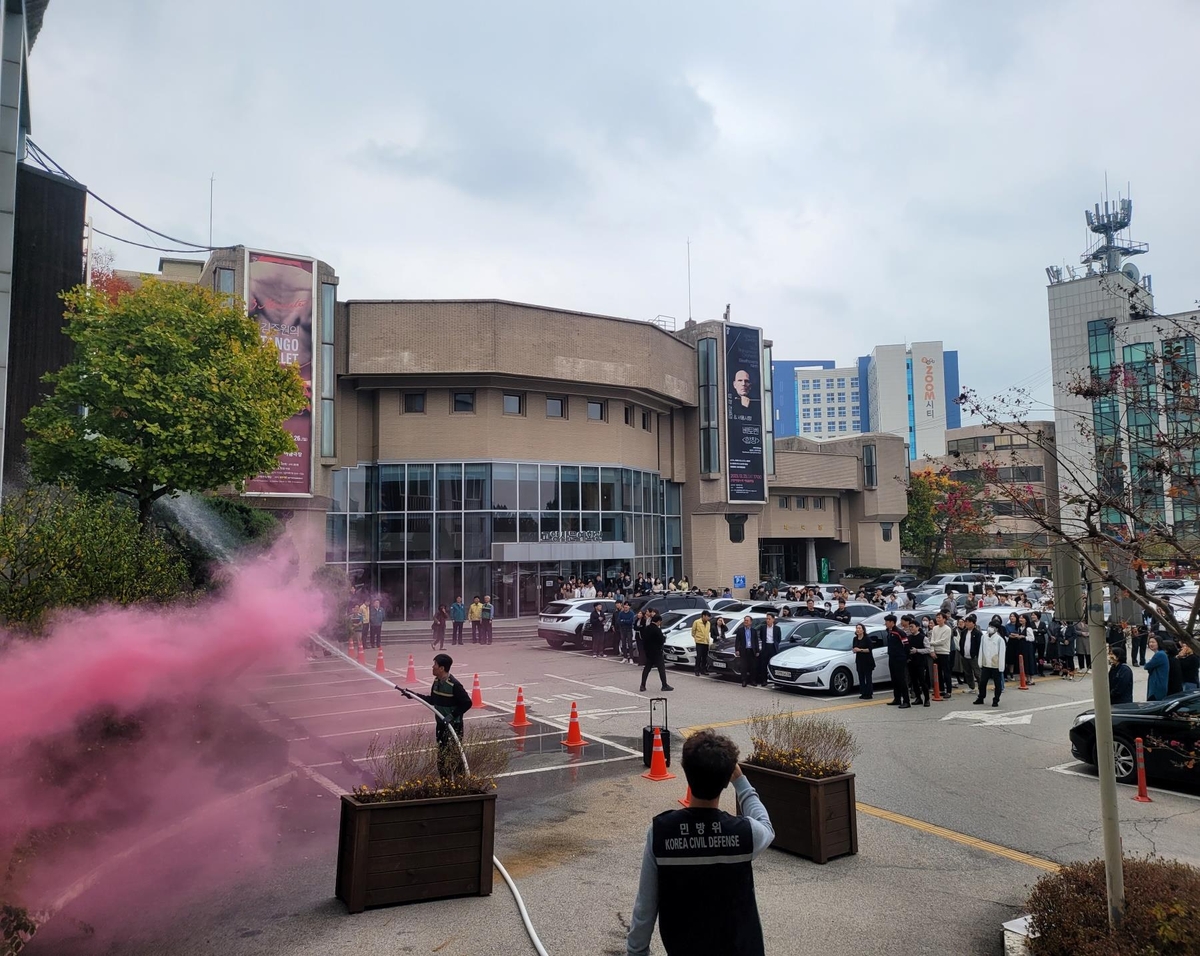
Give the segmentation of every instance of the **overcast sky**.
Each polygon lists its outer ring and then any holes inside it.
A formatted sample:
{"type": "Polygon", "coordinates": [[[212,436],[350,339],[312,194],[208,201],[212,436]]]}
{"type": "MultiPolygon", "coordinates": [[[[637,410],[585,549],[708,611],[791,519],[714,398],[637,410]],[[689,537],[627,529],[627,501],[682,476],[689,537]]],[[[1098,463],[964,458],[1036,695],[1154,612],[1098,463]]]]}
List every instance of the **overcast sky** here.
{"type": "MultiPolygon", "coordinates": [[[[1082,212],[1101,196],[1106,170],[1113,199],[1132,182],[1135,238],[1151,243],[1138,265],[1153,274],[1159,311],[1189,310],[1199,296],[1196,231],[1200,216],[1200,124],[1195,123],[1200,4],[1192,0],[969,3],[958,0],[720,3],[416,3],[211,0],[207,3],[52,0],[30,62],[34,141],[99,195],[171,236],[207,243],[210,174],[215,174],[215,241],[313,255],[338,269],[342,298],[497,297],[630,317],[688,316],[687,239],[691,239],[692,315],[715,319],[730,302],[733,320],[763,326],[779,358],[830,358],[844,364],[878,344],[939,338],[960,352],[963,383],[990,394],[1022,381],[1050,398],[1045,266],[1077,262],[1088,241],[1082,212]]],[[[122,268],[154,269],[159,254],[107,241],[122,268]]],[[[96,226],[140,242],[156,240],[93,203],[96,226]]]]}

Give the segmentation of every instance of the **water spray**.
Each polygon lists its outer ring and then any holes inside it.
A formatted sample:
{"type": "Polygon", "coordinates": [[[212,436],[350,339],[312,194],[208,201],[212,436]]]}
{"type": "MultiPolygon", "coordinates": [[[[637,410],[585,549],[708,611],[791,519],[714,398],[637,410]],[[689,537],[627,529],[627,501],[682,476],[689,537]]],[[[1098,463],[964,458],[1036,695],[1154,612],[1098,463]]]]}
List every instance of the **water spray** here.
{"type": "MultiPolygon", "coordinates": [[[[464,772],[470,773],[466,754],[462,742],[450,723],[433,705],[351,657],[318,635],[313,635],[311,639],[314,643],[388,686],[398,691],[408,699],[422,704],[444,725],[451,735],[459,751],[462,761],[464,772]]],[[[549,956],[534,928],[523,900],[511,876],[495,855],[491,860],[512,893],[524,926],[538,956],[549,956]]]]}

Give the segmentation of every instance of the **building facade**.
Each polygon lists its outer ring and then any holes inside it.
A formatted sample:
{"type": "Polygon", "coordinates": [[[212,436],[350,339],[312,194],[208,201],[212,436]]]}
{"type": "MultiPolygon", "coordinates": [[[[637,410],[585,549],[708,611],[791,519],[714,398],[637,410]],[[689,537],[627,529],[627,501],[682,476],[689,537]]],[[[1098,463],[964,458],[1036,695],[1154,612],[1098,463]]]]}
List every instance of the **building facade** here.
{"type": "Polygon", "coordinates": [[[953,479],[981,485],[981,503],[992,514],[984,533],[985,546],[966,560],[970,570],[1018,575],[1051,574],[1050,537],[1030,514],[1030,509],[1049,514],[1056,505],[1058,470],[1055,452],[1055,422],[1049,421],[1008,422],[1001,427],[978,425],[957,428],[946,431],[946,456],[912,463],[913,471],[948,469],[953,479]],[[1013,491],[1021,492],[1022,501],[1013,501],[1013,491]]]}
{"type": "Polygon", "coordinates": [[[903,515],[906,462],[902,441],[884,434],[829,443],[774,441],[772,407],[771,345],[760,330],[719,321],[691,322],[673,334],[653,323],[496,300],[357,300],[340,298],[336,271],[321,261],[238,249],[212,255],[198,279],[221,293],[246,295],[248,264],[258,255],[311,265],[311,288],[293,299],[311,318],[311,358],[298,364],[313,383],[309,427],[311,486],[307,493],[259,493],[246,500],[284,515],[303,565],[334,564],[387,603],[391,619],[424,620],[457,597],[490,594],[501,617],[536,615],[563,577],[686,576],[695,584],[744,594],[766,572],[816,578],[824,567],[832,577],[852,563],[899,567],[898,522],[903,515]],[[779,509],[780,496],[809,505],[779,509]]]}
{"type": "Polygon", "coordinates": [[[957,351],[944,351],[941,341],[878,346],[869,355],[859,357],[854,366],[838,368],[832,361],[774,362],[776,431],[779,437],[794,435],[819,440],[848,437],[863,433],[888,433],[905,438],[911,460],[944,454],[944,431],[961,425],[961,411],[956,401],[961,393],[957,351]]]}

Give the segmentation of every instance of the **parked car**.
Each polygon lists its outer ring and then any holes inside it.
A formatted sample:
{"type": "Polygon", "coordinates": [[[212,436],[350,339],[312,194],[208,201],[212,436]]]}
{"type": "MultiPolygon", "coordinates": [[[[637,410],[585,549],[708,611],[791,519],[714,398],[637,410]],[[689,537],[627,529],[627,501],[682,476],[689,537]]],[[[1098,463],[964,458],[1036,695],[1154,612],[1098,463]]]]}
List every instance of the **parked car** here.
{"type": "MultiPolygon", "coordinates": [[[[778,621],[781,631],[781,641],[776,656],[791,648],[795,647],[832,628],[842,626],[828,619],[807,617],[787,619],[778,621]]],[[[733,640],[728,638],[711,650],[709,657],[710,667],[715,674],[740,678],[742,671],[742,660],[736,653],[733,640]]]]}
{"type": "Polygon", "coordinates": [[[985,575],[979,573],[965,572],[936,575],[923,582],[917,590],[937,589],[945,593],[952,591],[956,591],[964,593],[973,590],[978,593],[983,591],[987,583],[985,575]]]}
{"type": "MultiPolygon", "coordinates": [[[[663,649],[664,661],[668,664],[680,666],[694,666],[696,657],[694,640],[692,639],[689,622],[688,627],[675,630],[670,634],[664,634],[666,641],[663,649]]],[[[765,620],[765,613],[746,611],[732,613],[724,612],[712,615],[713,631],[715,635],[718,619],[726,620],[730,629],[737,626],[746,615],[750,615],[755,626],[760,626],[765,620]]]]}
{"type": "MultiPolygon", "coordinates": [[[[836,696],[845,696],[859,683],[852,649],[855,630],[854,626],[837,626],[817,634],[806,642],[775,655],[768,667],[768,680],[778,686],[788,686],[829,691],[836,696]]],[[[881,621],[878,626],[868,628],[875,660],[874,683],[885,683],[889,681],[887,663],[887,637],[881,621]]]]}
{"type": "Polygon", "coordinates": [[[711,611],[719,611],[741,603],[737,599],[731,598],[715,598],[708,600],[708,605],[711,611]]]}
{"type": "Polygon", "coordinates": [[[878,589],[886,594],[891,592],[898,583],[907,589],[920,583],[920,578],[915,575],[904,573],[883,574],[862,585],[869,595],[878,589]]]}
{"type": "Polygon", "coordinates": [[[698,593],[671,593],[647,595],[631,599],[630,604],[631,608],[635,613],[639,610],[657,610],[660,614],[685,609],[703,609],[708,607],[708,602],[698,593]]]}
{"type": "MultiPolygon", "coordinates": [[[[1112,718],[1116,777],[1123,782],[1134,782],[1136,778],[1135,739],[1143,738],[1146,774],[1148,778],[1200,783],[1200,769],[1195,764],[1200,747],[1200,691],[1174,695],[1163,701],[1114,705],[1112,718]]],[[[1077,716],[1069,732],[1073,756],[1086,763],[1097,766],[1095,714],[1090,710],[1077,716]]]]}
{"type": "Polygon", "coordinates": [[[1047,586],[1053,586],[1049,579],[1042,577],[1017,577],[1011,579],[1003,585],[1006,591],[1023,590],[1027,592],[1030,590],[1046,591],[1047,586]]]}
{"type": "MultiPolygon", "coordinates": [[[[845,608],[850,614],[852,622],[879,613],[879,608],[871,603],[856,601],[848,601],[845,608]]],[[[790,608],[792,616],[803,617],[806,610],[806,603],[785,601],[774,602],[778,610],[777,615],[786,607],[790,608]]],[[[831,611],[838,609],[836,602],[831,602],[831,611]]],[[[823,603],[819,608],[824,611],[823,603]]]]}
{"type": "MultiPolygon", "coordinates": [[[[926,614],[933,615],[939,610],[943,602],[948,595],[944,593],[935,592],[917,604],[913,611],[918,616],[926,614]]],[[[975,610],[977,605],[970,603],[968,593],[956,592],[948,596],[950,596],[958,612],[965,613],[968,609],[975,610]]]]}
{"type": "Polygon", "coordinates": [[[606,616],[610,620],[615,608],[615,601],[581,598],[551,602],[540,611],[538,623],[538,637],[546,640],[550,647],[557,649],[566,644],[590,646],[592,638],[587,626],[595,604],[600,603],[606,616]]]}

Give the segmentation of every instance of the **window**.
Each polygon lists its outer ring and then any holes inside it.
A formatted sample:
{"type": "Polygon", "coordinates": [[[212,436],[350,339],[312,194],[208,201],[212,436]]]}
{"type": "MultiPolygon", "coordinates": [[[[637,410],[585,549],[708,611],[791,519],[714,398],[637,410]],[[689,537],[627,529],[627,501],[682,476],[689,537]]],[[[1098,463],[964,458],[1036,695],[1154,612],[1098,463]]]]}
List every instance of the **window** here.
{"type": "Polygon", "coordinates": [[[642,415],[642,428],[646,431],[651,431],[651,416],[649,412],[643,410],[642,415]]]}
{"type": "Polygon", "coordinates": [[[517,393],[505,393],[503,396],[503,412],[507,415],[514,415],[519,416],[524,414],[524,395],[517,393]]]}
{"type": "Polygon", "coordinates": [[[424,391],[418,392],[406,392],[403,397],[404,413],[409,414],[420,414],[425,412],[425,400],[426,396],[424,391]]]}
{"type": "Polygon", "coordinates": [[[846,378],[837,378],[837,388],[845,388],[846,384],[846,378]]]}
{"type": "Polygon", "coordinates": [[[336,418],[335,397],[336,383],[334,345],[334,314],[336,303],[336,285],[323,282],[321,302],[321,361],[320,454],[324,457],[336,456],[336,418]]]}
{"type": "Polygon", "coordinates": [[[824,510],[824,496],[813,496],[811,500],[813,509],[818,510],[824,510]]]}
{"type": "Polygon", "coordinates": [[[587,401],[587,419],[590,421],[604,421],[606,418],[606,403],[599,401],[587,401]]]}
{"type": "Polygon", "coordinates": [[[458,392],[452,392],[451,405],[452,412],[457,413],[474,413],[475,409],[475,391],[460,391],[458,392]]]}
{"type": "Polygon", "coordinates": [[[807,423],[803,423],[803,433],[811,433],[811,424],[807,423]]]}
{"type": "Polygon", "coordinates": [[[818,419],[822,417],[822,411],[819,407],[813,410],[813,418],[818,419]]]}
{"type": "Polygon", "coordinates": [[[843,403],[846,401],[845,394],[847,394],[843,391],[837,393],[837,400],[839,403],[843,403]]]}
{"type": "Polygon", "coordinates": [[[624,407],[624,422],[627,426],[631,426],[633,423],[633,407],[627,404],[624,407]]]}
{"type": "MultiPolygon", "coordinates": [[[[876,446],[873,444],[865,444],[863,448],[864,484],[866,488],[873,488],[877,487],[877,473],[876,446]]],[[[889,536],[884,540],[890,540],[889,536]]]]}
{"type": "Polygon", "coordinates": [[[567,399],[564,397],[552,397],[548,396],[546,400],[546,416],[549,418],[567,418],[567,399]]]}
{"type": "Polygon", "coordinates": [[[799,510],[807,510],[807,496],[796,496],[795,501],[795,507],[799,510]]]}
{"type": "Polygon", "coordinates": [[[227,301],[235,295],[235,270],[227,268],[217,268],[214,273],[214,291],[222,295],[227,301]]]}
{"type": "Polygon", "coordinates": [[[881,523],[882,538],[884,542],[889,542],[892,540],[893,528],[893,523],[888,522],[881,523]]]}
{"type": "MultiPolygon", "coordinates": [[[[810,419],[811,415],[810,409],[802,409],[802,419],[806,420],[810,419]]],[[[819,415],[819,410],[817,414],[819,415]]]]}
{"type": "Polygon", "coordinates": [[[826,402],[832,404],[834,401],[834,393],[829,391],[826,395],[826,402]]]}
{"type": "Polygon", "coordinates": [[[801,396],[802,405],[806,405],[810,404],[810,395],[806,395],[801,396]]]}
{"type": "Polygon", "coordinates": [[[834,386],[834,378],[827,378],[825,381],[825,387],[831,390],[834,386]]]}
{"type": "Polygon", "coordinates": [[[838,417],[846,417],[846,406],[839,406],[837,410],[838,417]]]}
{"type": "Polygon", "coordinates": [[[847,426],[845,422],[839,422],[838,427],[839,432],[847,432],[847,426]]]}
{"type": "Polygon", "coordinates": [[[822,423],[816,422],[814,425],[814,432],[822,432],[822,423]]]}
{"type": "MultiPolygon", "coordinates": [[[[716,339],[704,338],[699,340],[697,348],[697,358],[700,440],[700,474],[711,474],[718,471],[718,405],[716,339]]],[[[645,412],[643,412],[643,428],[645,428],[645,412]]]]}
{"type": "Polygon", "coordinates": [[[860,405],[851,405],[851,414],[857,417],[860,413],[860,405]]]}
{"type": "Polygon", "coordinates": [[[806,379],[801,381],[801,390],[810,390],[810,382],[806,379]]]}
{"type": "Polygon", "coordinates": [[[787,495],[781,496],[777,499],[779,508],[785,510],[789,510],[789,499],[787,495]]]}

